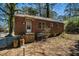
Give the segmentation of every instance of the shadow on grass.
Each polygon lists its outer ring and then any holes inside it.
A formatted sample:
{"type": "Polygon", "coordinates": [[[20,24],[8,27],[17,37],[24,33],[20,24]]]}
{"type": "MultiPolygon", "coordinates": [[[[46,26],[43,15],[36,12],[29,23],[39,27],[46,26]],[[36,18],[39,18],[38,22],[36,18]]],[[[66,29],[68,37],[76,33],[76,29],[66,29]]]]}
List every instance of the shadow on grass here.
{"type": "Polygon", "coordinates": [[[75,34],[75,35],[79,34],[79,32],[66,32],[65,30],[65,33],[70,34],[75,34]]]}
{"type": "MultiPolygon", "coordinates": [[[[17,47],[13,47],[13,45],[11,45],[7,47],[4,48],[0,48],[0,51],[7,50],[9,50],[18,48],[22,47],[21,46],[19,42],[17,47]]],[[[25,43],[27,44],[34,43],[32,42],[27,42],[29,43],[25,43]]]]}
{"type": "Polygon", "coordinates": [[[70,49],[71,52],[73,52],[69,55],[72,56],[79,56],[79,39],[76,43],[78,44],[76,44],[74,49],[70,49]]]}
{"type": "MultiPolygon", "coordinates": [[[[15,47],[8,47],[4,48],[0,48],[0,51],[7,50],[13,49],[15,47]]],[[[17,48],[20,46],[16,47],[17,48]]]]}

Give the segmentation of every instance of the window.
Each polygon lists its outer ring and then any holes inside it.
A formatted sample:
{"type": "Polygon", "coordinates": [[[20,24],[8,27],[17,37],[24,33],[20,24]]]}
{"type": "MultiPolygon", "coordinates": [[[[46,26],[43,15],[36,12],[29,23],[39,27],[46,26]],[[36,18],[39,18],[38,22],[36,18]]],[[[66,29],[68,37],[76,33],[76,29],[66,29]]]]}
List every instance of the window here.
{"type": "Polygon", "coordinates": [[[46,28],[46,24],[44,23],[42,23],[42,29],[45,29],[46,28]]]}
{"type": "Polygon", "coordinates": [[[42,27],[44,30],[45,25],[46,24],[42,23],[42,27]]]}
{"type": "Polygon", "coordinates": [[[38,23],[38,28],[42,29],[41,28],[41,23],[38,23]]]}
{"type": "Polygon", "coordinates": [[[31,26],[29,25],[27,25],[27,29],[31,29],[31,26]]]}
{"type": "Polygon", "coordinates": [[[31,21],[26,21],[26,32],[31,32],[32,30],[32,25],[31,21]]]}
{"type": "Polygon", "coordinates": [[[44,23],[38,23],[38,28],[40,29],[44,29],[46,26],[47,25],[43,22],[44,23]]]}

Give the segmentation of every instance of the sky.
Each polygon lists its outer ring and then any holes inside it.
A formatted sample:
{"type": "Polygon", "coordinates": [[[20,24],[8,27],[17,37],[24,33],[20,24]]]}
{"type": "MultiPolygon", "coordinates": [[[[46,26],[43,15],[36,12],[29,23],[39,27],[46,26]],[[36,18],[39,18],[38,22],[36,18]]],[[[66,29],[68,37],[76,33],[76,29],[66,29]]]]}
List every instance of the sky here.
{"type": "Polygon", "coordinates": [[[58,15],[64,15],[64,10],[67,5],[66,3],[59,3],[54,6],[54,11],[56,11],[58,15]]]}

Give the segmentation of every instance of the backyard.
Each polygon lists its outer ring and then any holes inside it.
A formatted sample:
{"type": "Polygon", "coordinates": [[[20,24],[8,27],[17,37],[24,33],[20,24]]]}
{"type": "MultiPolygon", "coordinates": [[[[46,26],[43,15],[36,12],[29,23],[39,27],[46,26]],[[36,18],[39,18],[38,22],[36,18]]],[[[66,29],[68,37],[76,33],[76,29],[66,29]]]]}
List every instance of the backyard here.
{"type": "MultiPolygon", "coordinates": [[[[79,34],[70,34],[62,33],[62,34],[56,37],[52,37],[47,39],[43,41],[33,42],[34,43],[25,44],[25,55],[28,56],[67,56],[72,55],[70,56],[75,55],[73,56],[78,55],[79,55],[78,51],[79,52],[78,50],[79,46],[78,48],[79,42],[79,34]]],[[[23,48],[19,47],[17,48],[11,48],[13,49],[9,48],[11,49],[6,49],[0,50],[0,55],[3,56],[22,56],[23,54],[23,48]]]]}
{"type": "Polygon", "coordinates": [[[79,4],[77,3],[73,4],[75,3],[62,3],[64,4],[60,3],[36,3],[38,4],[34,3],[3,3],[5,4],[0,4],[0,56],[24,56],[22,55],[27,56],[78,56],[79,54],[79,4]],[[22,45],[20,45],[17,43],[17,47],[18,45],[21,47],[14,48],[13,49],[13,45],[12,45],[15,39],[15,42],[18,42],[20,43],[20,41],[22,38],[22,43],[23,43],[22,45]],[[35,39],[34,42],[28,43],[25,44],[26,41],[32,41],[30,40],[31,39],[25,40],[29,37],[29,38],[33,39],[33,38],[35,39]],[[42,39],[42,40],[40,39],[36,41],[35,37],[41,37],[41,36],[45,38],[47,38],[48,39],[42,39]],[[28,33],[30,33],[32,34],[28,35],[28,33]],[[18,38],[16,37],[18,37],[21,39],[19,40],[18,38]],[[51,38],[48,38],[49,36],[51,38]],[[24,44],[24,46],[21,46],[23,45],[24,44]],[[38,34],[39,32],[39,36],[38,34]],[[19,34],[20,36],[18,36],[19,34]],[[27,38],[27,34],[28,36],[27,38]],[[11,45],[12,47],[10,47],[11,45]],[[54,37],[51,37],[52,36],[54,37]],[[9,47],[6,47],[7,46],[9,47]],[[7,48],[4,48],[5,47],[7,48]]]}

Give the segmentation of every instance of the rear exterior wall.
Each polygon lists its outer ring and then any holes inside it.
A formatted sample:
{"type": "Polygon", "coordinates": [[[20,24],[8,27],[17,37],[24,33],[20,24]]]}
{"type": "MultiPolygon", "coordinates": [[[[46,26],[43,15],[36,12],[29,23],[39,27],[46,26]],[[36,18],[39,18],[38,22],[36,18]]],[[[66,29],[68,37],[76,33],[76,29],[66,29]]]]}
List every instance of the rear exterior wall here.
{"type": "Polygon", "coordinates": [[[17,35],[22,34],[26,32],[26,25],[25,18],[23,17],[17,17],[19,16],[15,17],[15,24],[14,31],[15,35],[17,35]]]}
{"type": "MultiPolygon", "coordinates": [[[[45,23],[47,27],[51,28],[51,32],[58,33],[62,33],[64,30],[64,24],[62,23],[54,22],[46,21],[38,19],[33,19],[32,24],[32,32],[37,33],[38,32],[42,32],[44,30],[39,28],[39,23],[45,23]],[[53,23],[53,27],[52,25],[53,23]]],[[[15,27],[14,32],[15,30],[15,35],[18,35],[26,33],[26,22],[25,17],[21,17],[17,16],[16,18],[15,16],[15,27]]]]}

